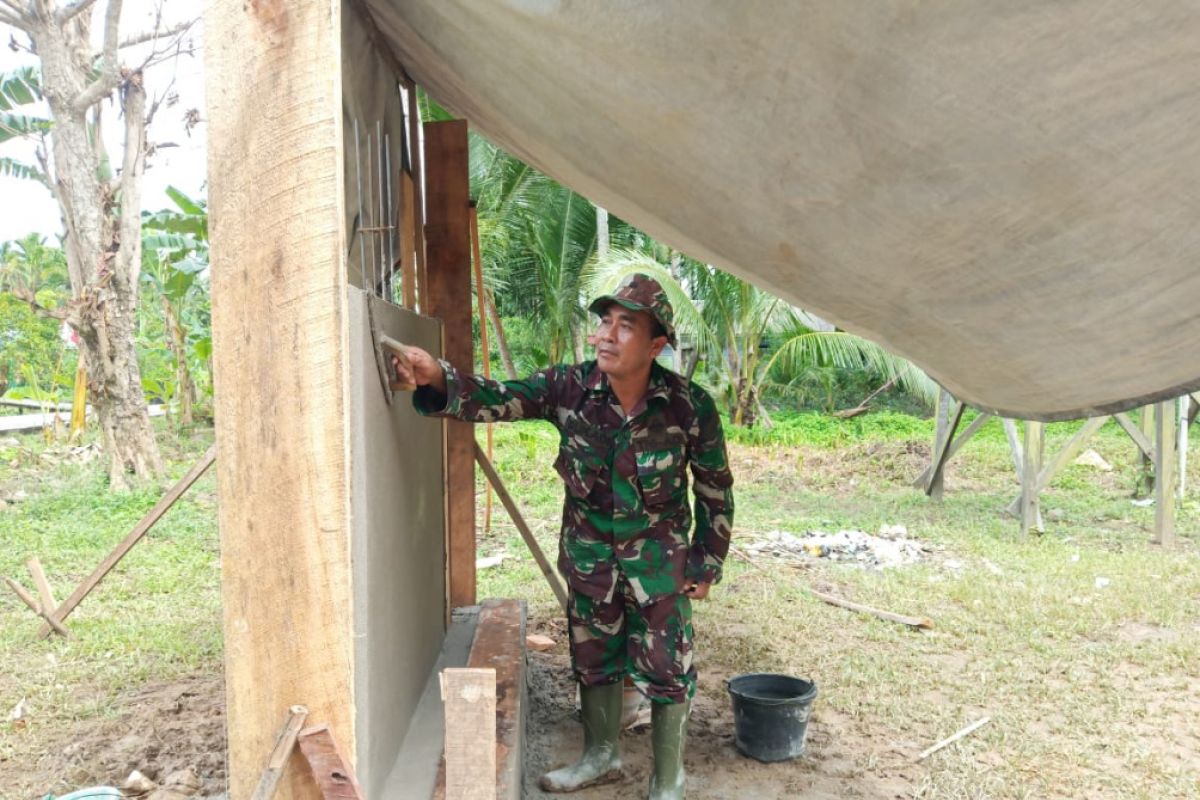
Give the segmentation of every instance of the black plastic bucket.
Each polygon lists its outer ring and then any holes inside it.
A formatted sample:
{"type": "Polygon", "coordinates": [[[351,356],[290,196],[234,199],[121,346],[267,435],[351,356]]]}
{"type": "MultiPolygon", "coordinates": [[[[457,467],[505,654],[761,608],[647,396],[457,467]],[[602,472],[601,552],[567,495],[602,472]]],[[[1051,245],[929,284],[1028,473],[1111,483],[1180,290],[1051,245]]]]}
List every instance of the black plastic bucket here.
{"type": "Polygon", "coordinates": [[[817,688],[813,682],[785,675],[765,673],[751,673],[732,678],[728,682],[735,722],[735,743],[739,751],[748,756],[764,762],[782,761],[798,757],[804,749],[806,731],[812,703],[817,695],[817,688]]]}

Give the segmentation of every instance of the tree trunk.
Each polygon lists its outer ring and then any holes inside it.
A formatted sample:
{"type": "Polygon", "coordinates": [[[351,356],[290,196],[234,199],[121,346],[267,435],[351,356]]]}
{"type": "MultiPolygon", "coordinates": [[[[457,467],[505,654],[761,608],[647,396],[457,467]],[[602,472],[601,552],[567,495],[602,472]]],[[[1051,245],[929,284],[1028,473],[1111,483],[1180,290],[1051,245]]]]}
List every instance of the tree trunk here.
{"type": "Polygon", "coordinates": [[[53,183],[66,234],[64,243],[72,292],[64,317],[77,333],[90,373],[89,389],[108,456],[111,488],[126,489],[129,471],[142,480],[161,476],[162,465],[143,394],[135,348],[136,312],[140,266],[141,182],[145,158],[146,97],[140,73],[117,70],[117,24],[121,3],[111,0],[105,25],[105,48],[100,71],[94,67],[86,13],[60,24],[52,14],[25,22],[42,66],[43,91],[52,115],[53,183]],[[108,96],[118,90],[126,129],[121,174],[110,179],[99,125],[89,126],[89,113],[108,96]]]}

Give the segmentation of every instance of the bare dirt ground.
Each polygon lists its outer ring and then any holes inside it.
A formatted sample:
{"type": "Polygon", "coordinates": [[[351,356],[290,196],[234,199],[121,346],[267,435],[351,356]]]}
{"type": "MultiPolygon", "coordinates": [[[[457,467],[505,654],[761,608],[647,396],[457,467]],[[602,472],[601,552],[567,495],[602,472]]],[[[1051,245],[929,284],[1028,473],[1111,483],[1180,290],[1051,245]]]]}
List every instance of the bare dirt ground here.
{"type": "MultiPolygon", "coordinates": [[[[886,737],[816,702],[808,727],[805,755],[791,762],[764,764],[740,754],[734,746],[734,720],[724,682],[733,674],[710,668],[701,678],[690,721],[686,753],[687,797],[696,800],[771,800],[802,797],[808,800],[834,800],[841,797],[886,800],[912,796],[919,772],[912,766],[913,749],[888,741],[886,737]],[[869,774],[864,767],[868,758],[872,766],[869,774]]],[[[582,730],[574,704],[575,691],[567,654],[530,653],[529,711],[526,745],[526,798],[559,797],[539,791],[536,781],[541,774],[576,759],[582,747],[582,730]]],[[[570,796],[584,800],[606,800],[645,796],[652,764],[649,726],[622,734],[623,777],[618,782],[591,788],[570,796]]]]}
{"type": "Polygon", "coordinates": [[[225,790],[226,776],[225,749],[224,684],[222,674],[198,674],[174,681],[144,684],[115,700],[111,717],[83,720],[42,730],[35,721],[27,727],[24,746],[18,738],[14,754],[0,761],[0,770],[19,774],[17,786],[10,784],[0,789],[0,796],[41,799],[45,792],[63,793],[91,785],[120,786],[135,768],[156,783],[181,770],[193,770],[200,788],[195,797],[220,797],[225,790]]]}

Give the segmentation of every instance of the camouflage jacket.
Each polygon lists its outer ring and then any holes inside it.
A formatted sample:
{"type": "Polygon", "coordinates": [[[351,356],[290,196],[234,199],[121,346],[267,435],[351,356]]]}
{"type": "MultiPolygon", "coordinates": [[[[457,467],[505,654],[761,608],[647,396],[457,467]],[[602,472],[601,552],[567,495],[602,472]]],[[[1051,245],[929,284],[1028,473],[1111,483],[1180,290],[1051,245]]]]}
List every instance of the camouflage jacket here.
{"type": "Polygon", "coordinates": [[[710,395],[694,383],[654,363],[647,394],[628,417],[594,360],[582,364],[554,366],[523,380],[500,382],[462,373],[444,361],[447,395],[423,386],[414,394],[414,405],[420,413],[480,422],[540,419],[551,421],[561,433],[560,450],[555,465],[566,486],[558,564],[572,589],[593,598],[612,600],[618,569],[626,576],[640,605],[681,592],[692,581],[718,583],[730,541],[733,515],[732,481],[720,419],[710,395]],[[687,497],[687,471],[690,466],[693,479],[695,532],[688,541],[694,516],[687,497]]]}

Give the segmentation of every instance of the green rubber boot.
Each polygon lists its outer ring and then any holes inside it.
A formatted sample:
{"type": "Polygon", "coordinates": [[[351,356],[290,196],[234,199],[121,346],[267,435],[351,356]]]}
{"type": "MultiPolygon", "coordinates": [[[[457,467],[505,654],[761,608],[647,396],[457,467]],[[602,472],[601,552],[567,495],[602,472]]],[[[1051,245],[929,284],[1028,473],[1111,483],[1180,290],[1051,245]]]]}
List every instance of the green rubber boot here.
{"type": "Polygon", "coordinates": [[[654,762],[649,794],[650,800],[680,800],[684,797],[685,777],[683,759],[690,702],[678,703],[652,703],[652,729],[651,734],[654,762]]]}
{"type": "Polygon", "coordinates": [[[623,687],[619,681],[609,685],[581,688],[581,712],[584,728],[584,753],[577,762],[543,775],[539,781],[540,789],[549,792],[569,792],[617,779],[620,775],[621,764],[618,747],[623,700],[623,687]]]}

